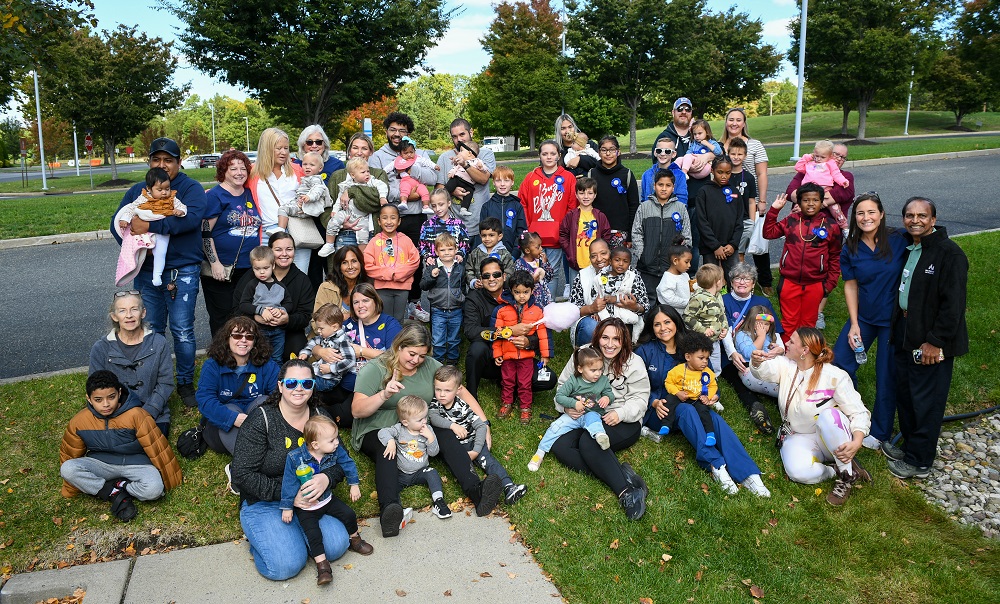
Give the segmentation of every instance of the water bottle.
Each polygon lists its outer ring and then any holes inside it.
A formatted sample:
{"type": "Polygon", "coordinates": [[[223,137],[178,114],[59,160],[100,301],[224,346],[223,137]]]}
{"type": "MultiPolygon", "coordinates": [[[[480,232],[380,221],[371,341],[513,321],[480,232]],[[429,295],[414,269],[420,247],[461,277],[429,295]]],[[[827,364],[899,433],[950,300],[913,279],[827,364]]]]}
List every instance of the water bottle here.
{"type": "Polygon", "coordinates": [[[863,342],[860,337],[855,336],[853,339],[854,349],[856,362],[858,365],[862,365],[866,363],[868,359],[867,354],[864,347],[863,342]]]}
{"type": "Polygon", "coordinates": [[[301,484],[303,484],[312,478],[314,474],[312,467],[303,461],[303,462],[298,465],[295,472],[301,484]]]}

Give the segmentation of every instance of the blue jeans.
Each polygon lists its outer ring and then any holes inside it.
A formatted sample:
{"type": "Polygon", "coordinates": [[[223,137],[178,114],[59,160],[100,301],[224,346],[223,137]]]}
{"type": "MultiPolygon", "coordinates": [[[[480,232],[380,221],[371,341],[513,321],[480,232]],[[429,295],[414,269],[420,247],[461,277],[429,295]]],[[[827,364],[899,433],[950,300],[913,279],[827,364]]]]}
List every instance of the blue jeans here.
{"type": "Polygon", "coordinates": [[[431,328],[433,348],[433,355],[436,360],[445,364],[457,364],[460,357],[461,331],[463,316],[462,308],[447,310],[438,309],[432,307],[430,312],[431,316],[431,328]]]}
{"type": "Polygon", "coordinates": [[[506,487],[514,482],[513,481],[504,467],[491,453],[488,447],[484,445],[476,459],[474,460],[474,464],[480,468],[488,475],[495,475],[499,477],[503,486],[506,487]]]}
{"type": "Polygon", "coordinates": [[[133,287],[140,292],[147,312],[146,318],[153,330],[165,336],[168,317],[176,361],[176,384],[193,384],[195,354],[196,348],[194,324],[196,302],[200,284],[200,264],[193,264],[176,269],[164,270],[163,284],[157,287],[152,285],[152,271],[139,271],[133,282],[133,287]],[[167,287],[173,281],[176,286],[176,296],[172,299],[167,287]]]}
{"type": "Polygon", "coordinates": [[[544,248],[545,255],[552,267],[554,275],[548,285],[553,301],[557,296],[561,297],[565,288],[566,282],[566,264],[562,248],[544,248]]]}
{"type": "Polygon", "coordinates": [[[564,413],[552,423],[544,434],[537,448],[547,453],[559,437],[573,430],[581,428],[586,429],[593,438],[598,434],[606,432],[601,416],[597,412],[589,411],[575,419],[564,413]]]}
{"type": "Polygon", "coordinates": [[[598,324],[598,321],[588,316],[580,319],[576,328],[576,340],[575,345],[578,347],[592,342],[594,332],[598,324]]]}
{"type": "Polygon", "coordinates": [[[340,383],[340,378],[329,379],[318,375],[314,375],[315,383],[315,391],[329,391],[335,389],[340,383]]]}
{"type": "Polygon", "coordinates": [[[268,339],[272,347],[272,353],[271,358],[280,366],[284,363],[283,354],[285,345],[286,333],[284,329],[280,327],[268,327],[258,323],[258,327],[263,335],[268,339]]]}
{"type": "MultiPolygon", "coordinates": [[[[250,550],[259,573],[267,579],[278,581],[287,580],[297,575],[308,562],[306,538],[297,518],[287,524],[282,521],[278,501],[261,501],[249,506],[244,500],[240,510],[241,525],[250,545],[250,550]]],[[[342,523],[331,516],[324,516],[319,522],[323,537],[324,548],[328,560],[337,560],[348,550],[349,537],[342,523]]]]}
{"type": "Polygon", "coordinates": [[[351,245],[358,245],[357,232],[351,229],[343,229],[337,233],[335,240],[335,246],[338,250],[343,247],[351,245]]]}
{"type": "Polygon", "coordinates": [[[675,409],[677,421],[680,431],[696,451],[696,460],[700,467],[708,471],[710,467],[719,468],[726,464],[729,475],[737,482],[741,482],[753,474],[760,474],[760,470],[747,452],[742,443],[724,419],[713,411],[710,411],[717,440],[716,444],[712,446],[705,445],[706,434],[697,410],[691,404],[680,404],[675,409]]]}
{"type": "MultiPolygon", "coordinates": [[[[877,342],[877,354],[875,358],[876,380],[876,393],[875,400],[872,410],[870,435],[881,441],[887,440],[892,436],[896,415],[896,366],[893,360],[894,347],[890,341],[890,327],[873,325],[859,320],[858,324],[865,349],[869,350],[873,343],[877,342]]],[[[857,388],[857,372],[858,366],[853,348],[848,341],[849,321],[843,327],[834,347],[834,364],[847,372],[857,388]]]]}

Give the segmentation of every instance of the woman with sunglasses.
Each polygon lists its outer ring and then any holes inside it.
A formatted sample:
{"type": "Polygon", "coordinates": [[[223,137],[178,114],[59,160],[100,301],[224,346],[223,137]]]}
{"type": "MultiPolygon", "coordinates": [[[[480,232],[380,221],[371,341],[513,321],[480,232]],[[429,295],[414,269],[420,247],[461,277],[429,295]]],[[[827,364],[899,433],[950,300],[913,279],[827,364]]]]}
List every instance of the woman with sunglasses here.
{"type": "MultiPolygon", "coordinates": [[[[306,421],[313,415],[325,413],[317,408],[313,394],[314,380],[311,367],[306,361],[291,360],[267,380],[267,388],[273,391],[264,403],[253,410],[246,419],[237,440],[232,463],[232,483],[240,492],[240,521],[258,572],[269,580],[282,581],[297,575],[309,560],[303,532],[295,517],[287,524],[282,521],[282,513],[279,507],[282,479],[288,452],[300,442],[306,421]]],[[[294,501],[295,507],[309,507],[315,504],[327,489],[334,486],[345,475],[339,465],[334,464],[303,484],[294,501]]],[[[327,559],[331,561],[340,558],[349,548],[349,535],[342,523],[332,516],[324,515],[319,523],[327,559]]]]}
{"type": "Polygon", "coordinates": [[[234,317],[225,323],[215,335],[208,350],[208,357],[202,367],[196,395],[199,409],[206,424],[203,434],[207,446],[220,453],[232,455],[239,431],[250,412],[262,403],[265,397],[272,392],[279,370],[278,365],[270,359],[271,347],[267,339],[263,337],[254,320],[248,317],[234,317]]]}

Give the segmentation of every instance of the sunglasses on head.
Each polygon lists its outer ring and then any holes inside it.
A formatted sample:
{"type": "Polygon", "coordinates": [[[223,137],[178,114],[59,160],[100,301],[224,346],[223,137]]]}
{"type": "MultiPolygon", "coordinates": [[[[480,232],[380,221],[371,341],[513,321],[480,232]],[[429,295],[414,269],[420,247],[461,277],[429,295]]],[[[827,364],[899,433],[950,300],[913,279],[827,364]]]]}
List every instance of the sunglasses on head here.
{"type": "Polygon", "coordinates": [[[282,383],[286,389],[293,390],[300,386],[305,390],[312,390],[315,384],[315,380],[311,378],[302,379],[288,378],[283,378],[282,383]]]}
{"type": "Polygon", "coordinates": [[[873,191],[863,193],[855,198],[855,203],[862,198],[866,198],[873,199],[881,203],[881,200],[877,192],[873,191]]]}
{"type": "Polygon", "coordinates": [[[120,291],[116,291],[114,294],[114,298],[120,298],[128,296],[140,296],[140,291],[132,289],[134,290],[120,291]]]}
{"type": "Polygon", "coordinates": [[[320,145],[325,143],[325,141],[321,139],[307,139],[305,142],[306,145],[320,145]]]}
{"type": "Polygon", "coordinates": [[[229,336],[235,340],[245,340],[250,342],[254,341],[256,337],[254,334],[244,333],[233,333],[229,336]]]}
{"type": "Polygon", "coordinates": [[[497,279],[503,276],[503,271],[496,271],[491,273],[483,273],[481,276],[482,279],[497,279]]]}
{"type": "Polygon", "coordinates": [[[670,155],[674,153],[674,150],[665,148],[656,148],[653,152],[657,155],[667,154],[670,155]]]}

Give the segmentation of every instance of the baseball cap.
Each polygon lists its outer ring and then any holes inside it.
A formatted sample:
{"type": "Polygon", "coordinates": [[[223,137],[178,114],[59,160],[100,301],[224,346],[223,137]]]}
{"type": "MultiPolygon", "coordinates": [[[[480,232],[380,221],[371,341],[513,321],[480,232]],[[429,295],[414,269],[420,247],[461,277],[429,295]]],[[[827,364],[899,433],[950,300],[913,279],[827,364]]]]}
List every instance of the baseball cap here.
{"type": "Polygon", "coordinates": [[[690,100],[686,97],[680,97],[674,101],[673,107],[674,111],[683,105],[687,105],[689,107],[694,107],[690,100]]]}
{"type": "Polygon", "coordinates": [[[149,153],[150,156],[157,152],[163,151],[176,158],[180,159],[180,150],[178,144],[172,139],[165,137],[160,137],[151,142],[149,153]]]}

